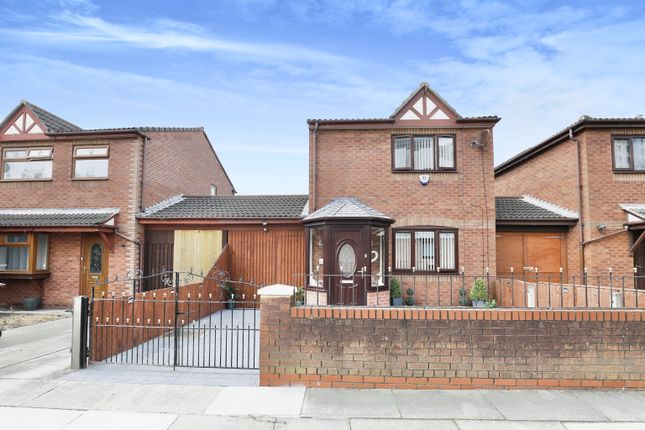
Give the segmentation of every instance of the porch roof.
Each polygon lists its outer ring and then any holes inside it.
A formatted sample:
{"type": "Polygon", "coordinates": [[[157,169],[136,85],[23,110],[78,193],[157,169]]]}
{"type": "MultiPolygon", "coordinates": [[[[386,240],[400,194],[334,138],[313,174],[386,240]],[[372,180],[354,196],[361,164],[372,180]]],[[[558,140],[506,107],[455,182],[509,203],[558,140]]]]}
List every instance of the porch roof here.
{"type": "Polygon", "coordinates": [[[578,219],[578,213],[561,207],[555,204],[532,196],[524,195],[525,196],[507,197],[496,197],[496,220],[498,224],[533,224],[538,223],[561,224],[574,224],[578,219]]]}
{"type": "Polygon", "coordinates": [[[366,219],[386,221],[392,223],[393,219],[385,214],[369,206],[356,198],[350,197],[341,197],[333,200],[326,205],[305,217],[303,220],[306,223],[325,220],[360,219],[366,219]]]}
{"type": "Polygon", "coordinates": [[[59,227],[63,228],[78,227],[88,228],[97,227],[114,227],[114,218],[119,212],[119,208],[4,208],[0,208],[0,228],[26,228],[30,229],[44,227],[59,227]]]}
{"type": "Polygon", "coordinates": [[[618,205],[627,213],[627,225],[637,224],[641,224],[645,222],[645,203],[639,204],[629,203],[631,204],[622,204],[618,205]]]}

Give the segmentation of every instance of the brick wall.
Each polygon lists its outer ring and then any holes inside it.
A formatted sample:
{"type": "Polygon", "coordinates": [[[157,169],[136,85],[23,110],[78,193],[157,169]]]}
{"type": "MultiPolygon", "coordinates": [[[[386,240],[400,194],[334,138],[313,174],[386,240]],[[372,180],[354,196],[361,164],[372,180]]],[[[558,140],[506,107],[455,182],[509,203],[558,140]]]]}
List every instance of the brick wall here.
{"type": "Polygon", "coordinates": [[[174,132],[145,132],[151,138],[146,144],[145,156],[143,204],[145,208],[176,194],[197,195],[210,195],[211,183],[217,186],[218,195],[232,195],[234,188],[203,131],[174,132]]]}
{"type": "MultiPolygon", "coordinates": [[[[488,266],[495,274],[495,223],[493,157],[493,146],[492,141],[483,149],[474,148],[469,144],[480,135],[482,128],[437,128],[345,129],[322,125],[318,131],[317,150],[317,201],[309,209],[319,208],[335,198],[346,196],[355,197],[395,219],[392,228],[408,226],[440,226],[458,228],[459,265],[469,272],[483,273],[488,266]],[[456,159],[457,173],[429,173],[430,181],[426,187],[419,184],[419,172],[392,172],[391,136],[399,134],[454,134],[456,138],[456,159]]],[[[309,194],[313,199],[313,131],[310,129],[310,171],[309,194]]],[[[392,267],[391,254],[388,265],[392,267]]]]}
{"type": "Polygon", "coordinates": [[[261,297],[260,384],[264,386],[297,386],[353,388],[548,388],[570,387],[587,388],[645,388],[645,311],[593,311],[457,310],[307,307],[292,308],[288,297],[261,297]]]}

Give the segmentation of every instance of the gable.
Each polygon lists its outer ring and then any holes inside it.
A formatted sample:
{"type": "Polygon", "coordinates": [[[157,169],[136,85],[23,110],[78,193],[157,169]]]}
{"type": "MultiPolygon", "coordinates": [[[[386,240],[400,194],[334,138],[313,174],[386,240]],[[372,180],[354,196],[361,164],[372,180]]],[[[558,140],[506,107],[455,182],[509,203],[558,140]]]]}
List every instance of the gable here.
{"type": "Polygon", "coordinates": [[[396,124],[403,126],[416,126],[429,127],[454,125],[460,116],[454,109],[424,82],[394,113],[391,117],[396,124]]]}
{"type": "Polygon", "coordinates": [[[45,131],[44,127],[37,117],[27,108],[24,107],[20,109],[12,116],[6,120],[4,125],[0,131],[0,139],[24,138],[25,137],[32,138],[36,136],[41,137],[44,135],[45,131]]]}

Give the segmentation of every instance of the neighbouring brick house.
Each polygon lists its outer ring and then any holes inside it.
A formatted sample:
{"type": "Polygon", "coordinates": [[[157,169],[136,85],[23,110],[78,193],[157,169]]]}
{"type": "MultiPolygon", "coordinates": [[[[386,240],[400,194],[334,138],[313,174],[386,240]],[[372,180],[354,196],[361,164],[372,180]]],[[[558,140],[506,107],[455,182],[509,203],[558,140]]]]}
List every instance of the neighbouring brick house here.
{"type": "MultiPolygon", "coordinates": [[[[408,275],[459,273],[463,270],[470,274],[495,273],[495,214],[492,129],[499,120],[497,116],[463,117],[424,82],[388,118],[370,119],[309,119],[309,215],[303,219],[308,237],[307,297],[309,302],[324,304],[389,304],[388,277],[393,275],[401,279],[405,287],[408,275]],[[355,278],[369,276],[369,285],[362,285],[355,278]]],[[[426,297],[419,291],[416,302],[423,305],[426,297]]]]}
{"type": "MultiPolygon", "coordinates": [[[[112,129],[83,129],[23,100],[0,125],[0,282],[7,285],[0,289],[0,304],[14,304],[29,296],[40,296],[45,306],[68,306],[75,295],[88,293],[93,284],[114,277],[125,277],[128,270],[139,268],[144,240],[143,229],[136,220],[136,214],[146,207],[178,193],[232,195],[235,190],[202,128],[143,127],[112,129]]],[[[116,284],[110,291],[125,288],[125,284],[116,284]]],[[[106,286],[99,291],[108,291],[106,286]]]]}
{"type": "MultiPolygon", "coordinates": [[[[563,215],[559,225],[551,225],[529,217],[522,223],[516,223],[513,234],[525,239],[503,237],[503,245],[498,238],[497,249],[503,261],[498,260],[498,271],[507,271],[512,262],[506,255],[525,256],[529,253],[537,257],[525,264],[531,268],[552,265],[561,260],[563,265],[568,267],[569,275],[582,276],[586,267],[588,276],[607,275],[610,268],[617,274],[630,274],[635,267],[639,276],[645,276],[645,118],[594,118],[584,115],[576,122],[542,142],[520,153],[495,168],[495,193],[498,199],[519,198],[532,201],[563,215]],[[527,242],[526,238],[536,234],[552,235],[551,245],[541,241],[527,242]]],[[[519,256],[514,264],[521,264],[519,256]]],[[[501,229],[498,220],[498,235],[501,229]]]]}

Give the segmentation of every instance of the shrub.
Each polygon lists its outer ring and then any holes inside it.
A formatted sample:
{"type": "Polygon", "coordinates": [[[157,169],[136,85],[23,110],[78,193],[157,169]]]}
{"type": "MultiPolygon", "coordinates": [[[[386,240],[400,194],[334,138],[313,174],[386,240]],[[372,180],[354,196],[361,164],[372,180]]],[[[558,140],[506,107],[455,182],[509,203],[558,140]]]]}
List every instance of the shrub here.
{"type": "Polygon", "coordinates": [[[462,306],[468,306],[470,305],[470,301],[468,298],[468,292],[466,288],[462,286],[459,290],[459,305],[462,306]]]}
{"type": "Polygon", "coordinates": [[[393,298],[398,298],[402,297],[401,285],[400,281],[396,278],[392,277],[390,281],[390,297],[393,298]]]}
{"type": "Polygon", "coordinates": [[[473,301],[486,301],[488,298],[488,292],[486,288],[485,282],[482,278],[477,278],[474,283],[474,285],[470,292],[470,299],[473,301]]]}
{"type": "Polygon", "coordinates": [[[415,293],[414,289],[410,288],[409,287],[406,291],[407,296],[405,300],[407,306],[414,306],[415,302],[414,293],[415,293]]]}

